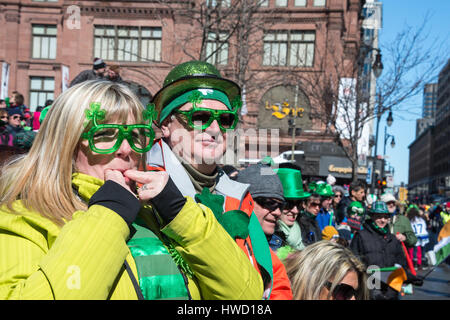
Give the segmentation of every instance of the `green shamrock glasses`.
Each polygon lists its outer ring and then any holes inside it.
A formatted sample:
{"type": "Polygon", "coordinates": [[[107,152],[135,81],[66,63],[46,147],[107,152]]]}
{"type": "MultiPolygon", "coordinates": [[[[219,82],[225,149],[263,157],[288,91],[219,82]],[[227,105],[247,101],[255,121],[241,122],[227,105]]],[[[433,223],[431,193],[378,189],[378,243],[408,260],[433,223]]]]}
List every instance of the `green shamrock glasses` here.
{"type": "Polygon", "coordinates": [[[90,149],[94,152],[102,154],[108,154],[116,152],[120,147],[125,138],[133,150],[138,153],[144,153],[150,150],[155,134],[151,124],[156,117],[153,105],[148,105],[143,112],[143,117],[145,121],[148,121],[148,124],[135,124],[131,125],[109,124],[98,124],[97,120],[103,120],[105,117],[106,111],[100,108],[100,103],[95,102],[90,104],[90,109],[86,109],[86,116],[88,123],[92,121],[93,125],[90,130],[82,134],[82,138],[88,140],[90,149]]]}
{"type": "Polygon", "coordinates": [[[216,120],[221,130],[224,132],[227,130],[233,130],[236,126],[238,122],[238,117],[237,110],[217,110],[198,107],[194,107],[190,110],[186,111],[176,110],[177,113],[181,114],[185,117],[184,119],[191,128],[199,130],[204,130],[209,127],[214,120],[216,120]]]}

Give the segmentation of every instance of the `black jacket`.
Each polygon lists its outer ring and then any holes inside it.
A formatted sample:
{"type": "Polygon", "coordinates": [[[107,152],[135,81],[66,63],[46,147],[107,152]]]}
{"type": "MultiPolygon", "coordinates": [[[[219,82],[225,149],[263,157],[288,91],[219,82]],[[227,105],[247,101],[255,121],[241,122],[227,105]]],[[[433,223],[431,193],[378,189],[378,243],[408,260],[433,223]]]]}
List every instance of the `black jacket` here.
{"type": "Polygon", "coordinates": [[[360,259],[367,266],[375,265],[380,268],[389,267],[399,264],[407,271],[407,261],[401,244],[394,235],[388,232],[387,234],[383,234],[379,231],[375,230],[371,223],[371,220],[369,220],[363,224],[363,230],[356,232],[350,244],[350,248],[360,259]]]}
{"type": "MultiPolygon", "coordinates": [[[[388,232],[389,233],[384,234],[373,227],[369,219],[363,226],[363,230],[356,232],[350,244],[350,248],[360,259],[367,267],[372,266],[376,266],[380,268],[389,267],[399,264],[407,271],[407,261],[400,243],[395,236],[388,232]]],[[[399,300],[399,293],[393,289],[381,280],[379,288],[373,288],[369,291],[371,300],[399,300]]],[[[411,276],[408,271],[407,273],[408,278],[411,276]]]]}
{"type": "Polygon", "coordinates": [[[311,216],[304,212],[301,212],[298,216],[297,220],[300,226],[303,244],[306,246],[311,244],[322,240],[322,235],[321,230],[315,218],[311,216]]]}

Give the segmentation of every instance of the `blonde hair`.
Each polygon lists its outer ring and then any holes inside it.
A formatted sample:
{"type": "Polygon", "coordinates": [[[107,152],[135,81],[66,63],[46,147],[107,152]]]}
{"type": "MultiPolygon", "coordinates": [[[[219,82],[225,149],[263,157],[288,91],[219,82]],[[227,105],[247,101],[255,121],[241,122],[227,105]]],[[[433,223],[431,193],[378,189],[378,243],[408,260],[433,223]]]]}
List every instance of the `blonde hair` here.
{"type": "Polygon", "coordinates": [[[22,200],[23,205],[29,210],[35,211],[60,226],[70,219],[76,210],[84,210],[88,207],[73,193],[71,181],[73,172],[76,172],[75,159],[81,139],[82,133],[88,129],[85,111],[92,102],[99,102],[102,109],[106,110],[105,123],[112,120],[126,121],[131,111],[137,123],[142,122],[143,105],[130,89],[124,85],[102,80],[93,80],[83,82],[68,89],[57,98],[50,108],[28,153],[12,161],[4,166],[0,178],[0,205],[6,205],[11,211],[15,213],[12,205],[15,200],[22,200]]]}
{"type": "Polygon", "coordinates": [[[358,281],[357,300],[364,300],[368,299],[368,291],[366,285],[366,278],[365,267],[350,250],[339,244],[326,240],[322,240],[311,245],[302,250],[295,253],[288,257],[285,261],[286,271],[291,283],[294,299],[299,300],[318,300],[321,292],[328,281],[332,283],[331,289],[328,295],[330,299],[333,288],[341,282],[348,272],[353,271],[358,275],[358,281]]]}

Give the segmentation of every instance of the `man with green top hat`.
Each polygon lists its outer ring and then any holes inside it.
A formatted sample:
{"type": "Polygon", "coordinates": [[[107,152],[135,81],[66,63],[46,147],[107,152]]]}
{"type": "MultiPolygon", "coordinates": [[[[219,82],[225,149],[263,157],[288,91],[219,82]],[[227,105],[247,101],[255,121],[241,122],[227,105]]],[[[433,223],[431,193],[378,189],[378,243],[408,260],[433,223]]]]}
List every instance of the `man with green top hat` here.
{"type": "Polygon", "coordinates": [[[214,213],[217,219],[239,246],[258,272],[264,277],[265,298],[276,299],[286,299],[292,296],[289,283],[279,286],[276,270],[281,262],[271,252],[263,231],[253,211],[254,202],[248,191],[249,185],[233,181],[217,166],[226,151],[227,131],[236,129],[239,118],[239,110],[242,104],[240,87],[233,81],[223,78],[213,65],[200,61],[190,61],[176,66],[169,73],[164,81],[163,88],[156,93],[152,99],[157,115],[156,125],[161,129],[162,138],[156,141],[153,147],[147,154],[147,170],[166,170],[183,195],[188,196],[209,207],[214,213]]]}
{"type": "Polygon", "coordinates": [[[303,191],[303,185],[301,171],[291,168],[279,168],[276,172],[282,184],[285,201],[284,209],[282,210],[280,218],[277,222],[277,228],[269,244],[274,252],[275,250],[282,261],[288,254],[297,250],[301,250],[305,247],[303,243],[300,226],[297,220],[298,215],[304,208],[304,202],[310,195],[310,193],[303,191]]]}
{"type": "Polygon", "coordinates": [[[332,190],[332,186],[326,183],[309,183],[310,190],[318,194],[320,198],[321,207],[317,215],[316,219],[318,223],[319,227],[321,231],[328,225],[335,226],[334,217],[329,211],[331,206],[334,194],[332,190]]]}

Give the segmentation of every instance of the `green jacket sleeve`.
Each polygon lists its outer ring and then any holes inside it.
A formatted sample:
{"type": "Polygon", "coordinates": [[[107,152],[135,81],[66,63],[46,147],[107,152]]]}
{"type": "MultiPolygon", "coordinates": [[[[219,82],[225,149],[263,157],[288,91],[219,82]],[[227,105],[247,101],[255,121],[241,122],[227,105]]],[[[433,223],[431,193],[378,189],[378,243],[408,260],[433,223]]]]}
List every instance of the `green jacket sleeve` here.
{"type": "Polygon", "coordinates": [[[417,239],[411,225],[410,220],[406,217],[401,215],[397,215],[397,220],[394,224],[394,235],[398,232],[405,235],[406,239],[404,242],[407,247],[412,247],[416,245],[417,239]]]}
{"type": "Polygon", "coordinates": [[[175,241],[177,250],[191,267],[197,280],[202,299],[226,299],[231,300],[238,299],[261,300],[263,293],[263,286],[262,279],[245,254],[219,223],[210,209],[204,205],[198,204],[191,198],[187,196],[187,202],[177,216],[163,228],[162,232],[175,241]]]}
{"type": "Polygon", "coordinates": [[[37,215],[18,215],[0,211],[0,250],[2,258],[0,260],[0,299],[107,299],[129,251],[125,241],[129,234],[129,229],[122,218],[109,209],[98,205],[94,205],[84,212],[76,212],[70,222],[66,223],[52,239],[48,230],[56,228],[49,220],[37,215]]]}

